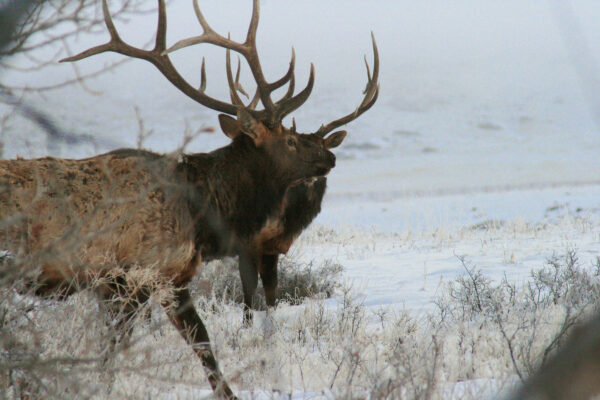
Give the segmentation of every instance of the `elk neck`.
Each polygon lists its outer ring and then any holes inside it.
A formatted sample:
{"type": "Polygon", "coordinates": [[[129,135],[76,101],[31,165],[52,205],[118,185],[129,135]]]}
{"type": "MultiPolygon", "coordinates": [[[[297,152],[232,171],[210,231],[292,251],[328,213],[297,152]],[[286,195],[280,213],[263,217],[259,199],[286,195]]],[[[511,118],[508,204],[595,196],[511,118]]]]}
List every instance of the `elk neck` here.
{"type": "Polygon", "coordinates": [[[263,150],[256,147],[250,139],[241,135],[226,146],[209,153],[187,155],[180,167],[195,189],[194,199],[208,199],[208,204],[189,204],[192,212],[196,217],[207,212],[218,214],[219,218],[235,236],[242,239],[250,237],[262,227],[269,215],[273,214],[280,206],[289,183],[285,179],[285,175],[275,169],[272,161],[265,155],[263,150]]]}
{"type": "Polygon", "coordinates": [[[321,210],[321,206],[324,195],[326,191],[327,181],[327,177],[320,177],[305,180],[288,188],[285,195],[284,206],[284,214],[283,218],[286,232],[290,232],[296,235],[308,227],[321,210]]]}

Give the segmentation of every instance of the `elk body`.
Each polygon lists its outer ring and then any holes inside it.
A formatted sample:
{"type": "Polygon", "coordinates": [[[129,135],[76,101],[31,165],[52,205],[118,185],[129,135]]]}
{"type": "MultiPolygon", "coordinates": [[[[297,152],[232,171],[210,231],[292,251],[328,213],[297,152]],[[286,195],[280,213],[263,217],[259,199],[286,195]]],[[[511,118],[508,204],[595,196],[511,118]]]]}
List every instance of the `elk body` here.
{"type": "Polygon", "coordinates": [[[118,323],[123,326],[132,318],[137,306],[147,300],[157,285],[172,286],[174,295],[163,302],[171,321],[202,360],[211,386],[219,397],[236,398],[220,371],[211,349],[208,334],[192,303],[187,286],[202,260],[229,255],[240,255],[240,272],[247,307],[251,304],[260,272],[269,303],[273,304],[277,286],[276,263],[278,254],[286,252],[294,238],[318,213],[325,188],[324,176],[335,166],[335,157],[328,149],[343,133],[324,138],[332,130],[351,121],[370,108],[377,99],[378,58],[374,38],[375,64],[372,78],[368,68],[368,82],[363,101],[355,111],[322,127],[314,134],[300,134],[283,126],[282,120],[306,101],[315,82],[312,65],[307,87],[294,95],[294,53],[287,73],[277,81],[266,82],[256,49],[256,32],[259,14],[259,0],[254,0],[252,17],[245,42],[239,43],[219,35],[207,24],[195,0],[194,9],[204,32],[201,36],[180,41],[169,50],[166,46],[166,12],[164,0],[158,0],[158,24],[155,46],[151,51],[129,46],[121,39],[111,19],[107,2],[102,0],[104,19],[111,38],[108,43],[94,47],[62,61],[75,61],[109,51],[149,61],[179,90],[202,105],[218,111],[221,128],[233,141],[228,145],[209,153],[169,156],[141,150],[124,149],[81,160],[47,158],[32,160],[0,160],[0,245],[14,254],[17,277],[29,280],[39,295],[55,294],[66,296],[92,282],[102,298],[113,298],[125,294],[132,300],[118,323]],[[226,66],[231,102],[223,102],[205,94],[206,79],[203,62],[200,87],[196,89],[182,77],[170,61],[169,52],[199,42],[227,48],[226,66]],[[245,57],[256,83],[256,93],[247,105],[240,100],[239,65],[235,80],[231,69],[230,49],[245,57]],[[140,269],[150,276],[152,284],[127,284],[127,271],[140,269]],[[288,91],[276,102],[271,97],[272,92],[288,83],[288,91]],[[260,101],[264,109],[256,110],[260,101]]]}

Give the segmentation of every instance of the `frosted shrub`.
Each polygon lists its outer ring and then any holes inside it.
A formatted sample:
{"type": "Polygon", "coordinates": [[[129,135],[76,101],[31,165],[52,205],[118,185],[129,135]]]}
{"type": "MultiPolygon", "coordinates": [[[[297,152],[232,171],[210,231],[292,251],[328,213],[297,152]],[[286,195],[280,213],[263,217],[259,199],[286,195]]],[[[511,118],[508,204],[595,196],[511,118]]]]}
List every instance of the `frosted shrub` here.
{"type": "Polygon", "coordinates": [[[600,260],[591,269],[580,266],[575,251],[569,251],[563,256],[554,256],[547,260],[545,267],[532,273],[530,281],[523,285],[517,285],[505,279],[494,283],[463,257],[458,258],[466,271],[463,275],[446,284],[436,300],[437,311],[428,313],[417,320],[407,315],[380,319],[381,335],[380,344],[386,349],[376,356],[381,358],[377,377],[369,391],[372,398],[433,399],[476,399],[494,396],[500,390],[505,390],[515,384],[511,377],[517,375],[522,381],[548,360],[562,346],[573,329],[600,308],[599,292],[600,260]],[[460,385],[464,381],[473,382],[468,385],[460,385]]]}
{"type": "Polygon", "coordinates": [[[152,304],[158,304],[171,296],[172,287],[157,287],[157,280],[150,274],[152,270],[136,267],[126,270],[113,270],[122,273],[118,281],[129,290],[104,301],[98,298],[95,289],[112,279],[106,276],[93,280],[91,285],[66,298],[55,296],[40,298],[33,294],[35,288],[22,284],[17,271],[24,269],[18,259],[13,263],[5,263],[0,291],[0,398],[30,399],[47,398],[108,398],[116,375],[132,371],[143,374],[159,365],[169,365],[168,359],[157,360],[152,357],[152,335],[164,324],[169,324],[165,317],[157,324],[147,324],[145,316],[152,304]],[[147,303],[137,311],[129,323],[122,327],[115,326],[115,321],[131,308],[131,303],[138,301],[126,294],[146,291],[153,292],[147,303]],[[134,327],[138,328],[131,338],[125,331],[134,327]]]}
{"type": "Polygon", "coordinates": [[[569,250],[563,257],[554,256],[548,259],[546,267],[531,273],[531,280],[523,286],[518,286],[504,279],[497,283],[493,283],[483,276],[481,272],[460,258],[467,273],[448,284],[444,292],[437,301],[441,324],[449,331],[456,330],[455,341],[459,349],[459,356],[471,363],[461,363],[463,371],[456,376],[466,378],[480,376],[486,369],[497,372],[508,367],[522,379],[546,361],[551,354],[562,344],[573,327],[599,308],[600,272],[597,264],[594,271],[588,272],[579,265],[575,252],[569,250]]]}
{"type": "Polygon", "coordinates": [[[36,299],[32,297],[19,295],[11,288],[4,287],[0,292],[0,398],[53,398],[63,396],[70,396],[87,398],[101,391],[98,381],[100,377],[101,357],[102,351],[107,342],[105,321],[98,311],[96,299],[88,293],[82,292],[57,306],[56,301],[36,299]]]}
{"type": "Polygon", "coordinates": [[[563,257],[554,256],[547,260],[547,267],[531,273],[533,280],[529,285],[531,301],[541,303],[545,305],[562,305],[568,308],[578,310],[591,307],[593,311],[597,310],[599,303],[598,297],[600,286],[600,257],[596,262],[591,273],[580,267],[576,253],[570,249],[563,257]]]}

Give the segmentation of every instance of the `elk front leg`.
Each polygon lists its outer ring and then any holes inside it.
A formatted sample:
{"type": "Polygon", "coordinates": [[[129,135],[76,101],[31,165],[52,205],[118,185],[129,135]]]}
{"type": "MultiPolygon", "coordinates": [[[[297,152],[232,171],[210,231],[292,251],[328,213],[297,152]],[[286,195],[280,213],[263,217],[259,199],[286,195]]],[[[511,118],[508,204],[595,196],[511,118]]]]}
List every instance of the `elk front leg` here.
{"type": "Polygon", "coordinates": [[[210,346],[210,340],[206,329],[201,319],[197,313],[192,303],[189,292],[187,288],[181,288],[176,291],[175,301],[178,305],[168,304],[164,304],[168,317],[183,337],[193,348],[196,353],[200,358],[207,374],[211,386],[217,397],[227,399],[237,399],[223,377],[220,371],[216,360],[210,346]]]}
{"type": "Polygon", "coordinates": [[[245,252],[239,256],[239,269],[244,297],[244,325],[248,326],[252,321],[252,311],[256,290],[258,283],[258,262],[259,258],[254,254],[245,252]]]}
{"type": "Polygon", "coordinates": [[[260,274],[265,294],[266,303],[268,307],[275,307],[278,293],[278,282],[277,267],[279,254],[263,254],[261,257],[261,264],[258,269],[260,274]]]}

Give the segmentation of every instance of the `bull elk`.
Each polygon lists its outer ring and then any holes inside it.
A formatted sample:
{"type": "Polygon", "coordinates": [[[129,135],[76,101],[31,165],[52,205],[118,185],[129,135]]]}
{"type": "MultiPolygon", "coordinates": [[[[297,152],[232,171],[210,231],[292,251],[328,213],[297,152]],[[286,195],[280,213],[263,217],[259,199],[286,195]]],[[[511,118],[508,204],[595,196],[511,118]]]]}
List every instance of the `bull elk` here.
{"type": "Polygon", "coordinates": [[[313,134],[301,134],[282,125],[282,120],[306,102],[315,81],[312,64],[306,88],[294,95],[294,53],[285,76],[271,83],[265,79],[256,48],[256,33],[259,16],[259,0],[254,0],[250,25],[245,42],[236,42],[218,34],[207,24],[195,0],[194,9],[204,32],[201,36],[181,41],[168,50],[166,44],[167,17],[164,0],[158,0],[158,23],[154,49],[145,50],[131,46],[121,39],[110,16],[107,1],[102,0],[102,8],[110,39],[106,44],[93,47],[63,61],[76,61],[105,52],[115,52],[152,63],[177,89],[204,106],[220,112],[219,121],[222,129],[232,140],[230,144],[212,152],[177,156],[163,155],[141,150],[123,149],[81,160],[46,158],[30,160],[0,160],[0,246],[14,254],[17,275],[29,281],[38,295],[68,296],[80,288],[93,284],[101,299],[119,300],[124,291],[128,297],[128,306],[118,320],[119,327],[129,326],[137,308],[148,299],[157,285],[129,285],[126,278],[129,271],[142,269],[153,277],[154,282],[173,288],[173,295],[162,302],[169,319],[201,359],[212,388],[220,398],[236,398],[220,371],[211,348],[207,331],[192,303],[187,286],[202,260],[232,254],[240,255],[240,271],[247,306],[252,298],[260,271],[271,304],[273,285],[268,281],[276,278],[276,265],[256,262],[257,258],[279,254],[317,213],[324,190],[323,178],[335,165],[335,156],[328,150],[343,134],[326,135],[336,128],[354,119],[372,106],[377,98],[377,51],[373,40],[376,62],[372,78],[370,73],[364,100],[356,111],[326,125],[313,134]],[[200,86],[195,88],[179,74],[169,58],[169,51],[197,43],[209,43],[226,49],[226,69],[231,101],[225,102],[206,95],[206,75],[203,62],[200,86]],[[231,49],[245,58],[256,82],[256,93],[247,105],[240,98],[239,68],[234,80],[230,57],[231,49]],[[288,90],[279,100],[272,100],[272,93],[288,83],[288,90]],[[312,203],[313,211],[299,209],[305,199],[312,203]],[[293,213],[304,216],[294,220],[293,213]]]}
{"type": "MultiPolygon", "coordinates": [[[[240,256],[239,264],[244,298],[244,322],[249,323],[252,319],[251,310],[259,276],[263,286],[267,307],[274,307],[278,296],[278,280],[277,267],[280,254],[286,254],[295,240],[303,230],[307,228],[321,210],[321,205],[327,186],[327,179],[324,175],[301,180],[293,183],[287,189],[282,203],[276,213],[269,216],[267,222],[255,238],[247,243],[242,253],[233,252],[217,254],[204,253],[203,259],[207,260],[219,258],[223,256],[240,256]]],[[[373,39],[374,57],[373,77],[369,74],[368,85],[363,102],[354,113],[320,128],[317,132],[309,134],[299,133],[299,135],[325,149],[330,150],[340,145],[346,136],[347,131],[337,131],[329,135],[332,130],[353,120],[373,105],[378,94],[376,87],[379,67],[378,53],[375,41],[373,39]],[[374,87],[376,91],[369,93],[369,88],[374,87]]],[[[295,122],[290,131],[296,132],[295,122]]],[[[229,247],[231,251],[240,247],[229,247]]]]}
{"type": "MultiPolygon", "coordinates": [[[[321,204],[326,190],[327,179],[324,175],[297,181],[289,186],[277,213],[270,215],[264,227],[252,240],[245,244],[244,251],[240,253],[232,252],[217,254],[204,253],[205,260],[229,256],[240,256],[239,266],[244,297],[244,320],[247,324],[252,318],[251,310],[259,276],[262,282],[267,306],[271,307],[276,305],[278,284],[277,267],[280,254],[286,254],[295,240],[303,230],[307,228],[321,210],[321,204]]],[[[371,36],[374,55],[373,70],[372,74],[366,59],[365,63],[367,71],[367,84],[363,92],[364,98],[355,111],[320,127],[316,132],[308,134],[300,132],[300,136],[328,150],[340,146],[346,135],[347,131],[332,131],[352,121],[371,108],[378,98],[379,54],[373,33],[371,36]]],[[[212,43],[207,37],[208,33],[214,32],[203,16],[195,0],[194,8],[199,21],[204,31],[203,35],[179,41],[168,50],[169,53],[182,48],[203,43],[212,43]]],[[[293,71],[295,57],[292,49],[292,57],[288,74],[292,71],[288,93],[284,98],[290,96],[294,87],[293,71]]],[[[235,84],[237,89],[245,93],[238,80],[240,71],[238,63],[235,84]]],[[[256,107],[260,94],[258,88],[249,107],[256,107]]],[[[238,134],[225,131],[229,137],[234,138],[238,134]]],[[[232,82],[232,74],[228,66],[228,80],[232,82]]],[[[295,119],[290,131],[296,133],[295,119]]],[[[309,85],[312,85],[313,71],[311,67],[311,76],[309,85]]],[[[229,67],[229,54],[226,61],[229,67]]],[[[232,246],[230,250],[240,247],[232,246]]],[[[250,55],[257,59],[258,55],[250,55]]]]}

